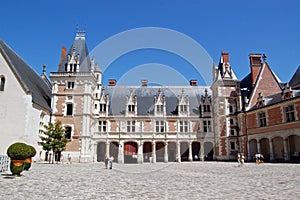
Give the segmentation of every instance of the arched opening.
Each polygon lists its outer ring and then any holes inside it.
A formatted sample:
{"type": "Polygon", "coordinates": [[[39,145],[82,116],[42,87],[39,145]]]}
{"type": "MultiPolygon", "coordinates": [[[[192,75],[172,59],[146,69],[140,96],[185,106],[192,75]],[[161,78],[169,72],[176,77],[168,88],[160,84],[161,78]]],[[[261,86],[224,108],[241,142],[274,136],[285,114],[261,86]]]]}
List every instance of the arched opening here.
{"type": "Polygon", "coordinates": [[[131,141],[124,143],[124,162],[127,163],[137,163],[138,144],[135,142],[131,141]]]}
{"type": "Polygon", "coordinates": [[[156,142],[156,153],[155,151],[156,155],[156,162],[164,162],[164,142],[156,142]]]}
{"type": "Polygon", "coordinates": [[[284,153],[283,138],[281,137],[276,137],[274,138],[273,139],[273,143],[274,159],[277,160],[284,160],[284,153]]]}
{"type": "Polygon", "coordinates": [[[168,162],[175,162],[176,160],[176,143],[174,142],[169,142],[168,147],[168,162]]]}
{"type": "Polygon", "coordinates": [[[111,142],[110,145],[109,150],[110,156],[109,154],[110,158],[113,157],[113,162],[118,162],[118,156],[119,146],[118,142],[111,142]]]}
{"type": "Polygon", "coordinates": [[[260,140],[261,152],[259,153],[262,153],[265,159],[265,161],[269,161],[270,159],[270,150],[269,139],[265,138],[264,138],[260,140]]]}
{"type": "Polygon", "coordinates": [[[289,148],[290,158],[293,161],[300,161],[300,136],[294,135],[292,135],[288,137],[289,148]]]}
{"type": "Polygon", "coordinates": [[[211,142],[205,142],[204,145],[204,158],[206,161],[209,160],[213,160],[214,151],[213,147],[213,143],[211,142]]]}
{"type": "Polygon", "coordinates": [[[189,146],[188,142],[181,142],[180,145],[180,151],[181,159],[182,163],[184,161],[188,161],[189,151],[189,146]]]}
{"type": "Polygon", "coordinates": [[[97,161],[100,162],[104,162],[106,151],[106,143],[104,142],[98,142],[97,145],[97,161]]]}
{"type": "Polygon", "coordinates": [[[152,158],[152,143],[150,142],[144,142],[143,147],[143,161],[146,162],[150,162],[152,158]]]}
{"type": "Polygon", "coordinates": [[[70,140],[72,135],[72,127],[68,126],[66,126],[65,129],[66,138],[70,140]]]}
{"type": "Polygon", "coordinates": [[[253,140],[250,140],[249,145],[250,150],[249,148],[250,159],[249,157],[250,160],[254,160],[256,152],[257,153],[258,153],[257,146],[257,141],[255,139],[251,139],[253,140]]]}
{"type": "Polygon", "coordinates": [[[200,154],[200,142],[192,142],[192,153],[193,161],[200,161],[200,157],[199,152],[200,154]]]}

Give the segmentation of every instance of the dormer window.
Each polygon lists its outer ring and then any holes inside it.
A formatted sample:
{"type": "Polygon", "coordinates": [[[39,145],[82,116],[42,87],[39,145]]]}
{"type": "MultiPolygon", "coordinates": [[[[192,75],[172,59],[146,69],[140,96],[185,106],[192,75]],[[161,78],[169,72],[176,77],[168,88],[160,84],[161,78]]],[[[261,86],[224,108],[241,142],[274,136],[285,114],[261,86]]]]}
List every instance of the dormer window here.
{"type": "Polygon", "coordinates": [[[291,88],[288,83],[284,85],[284,87],[282,97],[283,100],[288,99],[293,97],[293,92],[291,88]]]}
{"type": "Polygon", "coordinates": [[[178,114],[181,115],[189,115],[189,98],[188,96],[184,94],[184,90],[182,90],[182,94],[178,97],[178,114]]]}
{"type": "Polygon", "coordinates": [[[265,100],[263,96],[262,97],[261,93],[259,93],[259,97],[257,99],[257,107],[261,107],[265,106],[265,100]]]}
{"type": "Polygon", "coordinates": [[[135,105],[128,105],[128,112],[135,112],[135,105]]]}
{"type": "Polygon", "coordinates": [[[187,112],[187,105],[180,105],[180,111],[183,112],[187,112]]]}
{"type": "Polygon", "coordinates": [[[156,111],[159,112],[163,112],[163,105],[156,105],[156,111]]]}
{"type": "Polygon", "coordinates": [[[100,106],[99,111],[102,112],[106,112],[106,104],[100,103],[100,106]]]}
{"type": "Polygon", "coordinates": [[[74,89],[75,84],[76,83],[72,81],[68,81],[67,84],[67,89],[74,89]]]}
{"type": "Polygon", "coordinates": [[[199,106],[200,112],[200,116],[203,117],[210,117],[211,115],[211,96],[208,95],[207,90],[206,88],[205,91],[205,95],[202,95],[201,97],[200,108],[199,106]]]}

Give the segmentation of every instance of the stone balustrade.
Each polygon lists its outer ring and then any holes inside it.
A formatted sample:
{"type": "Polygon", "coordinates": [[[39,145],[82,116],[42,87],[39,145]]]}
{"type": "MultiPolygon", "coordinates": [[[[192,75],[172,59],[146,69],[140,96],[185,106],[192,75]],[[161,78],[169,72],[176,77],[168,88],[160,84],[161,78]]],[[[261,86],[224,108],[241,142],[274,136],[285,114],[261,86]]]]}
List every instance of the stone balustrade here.
{"type": "Polygon", "coordinates": [[[0,172],[2,172],[7,171],[9,166],[9,162],[10,160],[8,156],[4,155],[0,155],[0,172]]]}

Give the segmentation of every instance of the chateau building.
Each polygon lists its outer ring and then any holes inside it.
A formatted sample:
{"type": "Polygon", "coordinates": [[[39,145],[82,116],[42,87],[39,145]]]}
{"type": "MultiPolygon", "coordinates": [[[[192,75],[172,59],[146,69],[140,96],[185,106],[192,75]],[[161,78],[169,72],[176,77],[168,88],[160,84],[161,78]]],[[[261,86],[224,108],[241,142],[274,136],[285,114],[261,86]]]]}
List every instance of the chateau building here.
{"type": "MultiPolygon", "coordinates": [[[[228,53],[222,52],[219,64],[212,67],[213,77],[213,82],[211,86],[199,86],[196,80],[192,80],[184,86],[153,86],[148,84],[148,80],[141,80],[140,86],[119,86],[116,79],[112,79],[105,85],[102,81],[102,71],[93,59],[89,55],[84,31],[77,31],[74,41],[69,49],[62,48],[61,59],[56,72],[51,72],[49,81],[44,68],[42,76],[38,76],[27,64],[2,41],[0,41],[0,70],[0,102],[6,102],[0,104],[0,122],[5,123],[6,131],[1,136],[1,146],[7,148],[12,141],[23,141],[33,143],[37,146],[42,125],[60,120],[67,133],[68,143],[64,154],[70,154],[73,160],[80,162],[92,162],[103,161],[106,155],[114,157],[114,161],[121,163],[131,163],[215,160],[235,160],[238,152],[245,153],[247,160],[252,160],[256,152],[263,153],[268,161],[282,161],[299,160],[300,144],[299,120],[300,114],[300,68],[296,72],[290,82],[285,84],[280,81],[269,66],[264,55],[258,54],[250,54],[250,74],[240,81],[235,75],[230,62],[228,53]],[[8,113],[13,113],[17,107],[22,116],[19,121],[25,125],[18,127],[18,136],[11,134],[15,127],[11,121],[13,117],[8,113]],[[12,98],[16,99],[18,105],[13,103],[12,98]]],[[[3,147],[0,153],[6,153],[3,147]]]]}

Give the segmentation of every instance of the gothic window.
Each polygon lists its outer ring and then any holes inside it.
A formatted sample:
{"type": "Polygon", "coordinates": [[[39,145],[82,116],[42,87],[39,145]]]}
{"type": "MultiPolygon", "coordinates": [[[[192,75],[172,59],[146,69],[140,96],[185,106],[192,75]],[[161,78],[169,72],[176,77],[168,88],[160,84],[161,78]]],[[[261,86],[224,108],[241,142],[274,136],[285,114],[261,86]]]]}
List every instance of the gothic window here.
{"type": "Polygon", "coordinates": [[[70,81],[68,82],[67,83],[67,89],[74,89],[75,83],[76,82],[70,81]]]}
{"type": "Polygon", "coordinates": [[[127,132],[135,132],[135,121],[127,121],[127,132]]]}
{"type": "Polygon", "coordinates": [[[0,91],[4,91],[5,83],[5,77],[4,76],[0,76],[0,91]]]}
{"type": "Polygon", "coordinates": [[[286,122],[290,122],[295,121],[295,114],[294,105],[291,105],[284,107],[285,117],[286,122]]]}
{"type": "Polygon", "coordinates": [[[70,116],[73,115],[73,104],[71,103],[69,103],[66,105],[67,107],[66,115],[70,116]]]}
{"type": "Polygon", "coordinates": [[[211,112],[210,109],[210,105],[205,105],[204,103],[203,108],[203,112],[211,112]]]}
{"type": "Polygon", "coordinates": [[[156,132],[164,132],[165,128],[165,126],[164,123],[165,125],[164,121],[156,121],[156,132]]]}
{"type": "Polygon", "coordinates": [[[188,121],[181,121],[180,120],[179,125],[180,130],[178,131],[183,132],[188,132],[188,121]]]}
{"type": "Polygon", "coordinates": [[[128,112],[134,112],[135,110],[135,105],[128,105],[128,112]]]}
{"type": "Polygon", "coordinates": [[[106,112],[106,104],[101,103],[100,106],[100,112],[106,112]]]}
{"type": "Polygon", "coordinates": [[[156,105],[156,108],[157,112],[163,112],[163,105],[156,105]]]}
{"type": "Polygon", "coordinates": [[[107,122],[105,121],[99,121],[98,124],[98,131],[101,132],[106,132],[107,130],[107,122]]]}
{"type": "Polygon", "coordinates": [[[259,127],[265,127],[267,125],[266,114],[265,112],[262,112],[258,114],[258,117],[259,127]]]}
{"type": "Polygon", "coordinates": [[[209,120],[204,120],[203,123],[203,132],[211,132],[212,131],[211,128],[211,121],[209,120]]]}
{"type": "Polygon", "coordinates": [[[180,111],[183,112],[187,112],[187,105],[180,105],[180,111]]]}
{"type": "Polygon", "coordinates": [[[65,135],[67,139],[71,139],[72,131],[72,127],[68,126],[66,126],[65,129],[65,135]]]}

